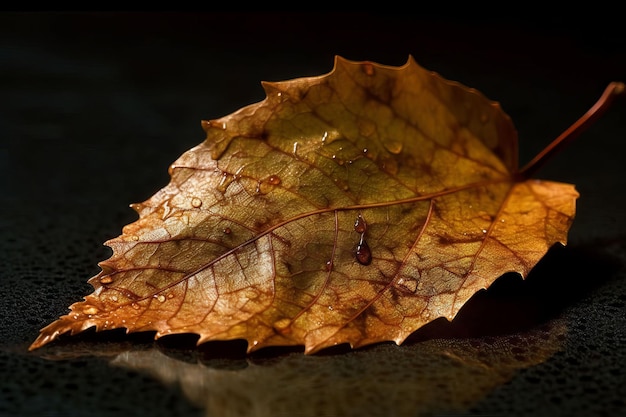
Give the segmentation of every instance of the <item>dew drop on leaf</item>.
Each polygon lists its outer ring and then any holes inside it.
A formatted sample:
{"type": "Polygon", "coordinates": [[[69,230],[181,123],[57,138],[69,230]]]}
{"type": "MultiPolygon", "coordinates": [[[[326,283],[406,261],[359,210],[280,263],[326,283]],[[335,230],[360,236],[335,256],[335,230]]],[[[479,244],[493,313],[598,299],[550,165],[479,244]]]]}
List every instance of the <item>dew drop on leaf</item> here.
{"type": "Polygon", "coordinates": [[[268,179],[269,184],[274,185],[278,185],[281,183],[281,179],[277,176],[275,175],[271,175],[268,179]]]}
{"type": "Polygon", "coordinates": [[[223,233],[229,235],[227,234],[231,234],[232,230],[228,227],[227,227],[223,229],[223,233]]]}
{"type": "Polygon", "coordinates": [[[291,320],[287,318],[282,318],[274,323],[273,327],[278,330],[282,332],[286,332],[288,328],[291,323],[291,320]]]}
{"type": "Polygon", "coordinates": [[[367,224],[361,214],[358,214],[354,226],[354,230],[359,233],[364,233],[367,229],[367,224]]]}
{"type": "Polygon", "coordinates": [[[113,278],[110,276],[105,276],[101,278],[100,279],[100,283],[103,284],[109,284],[113,282],[113,278]]]}
{"type": "Polygon", "coordinates": [[[358,262],[363,265],[368,265],[372,262],[372,257],[371,250],[369,246],[362,236],[360,241],[356,249],[355,256],[358,262]]]}
{"type": "Polygon", "coordinates": [[[222,177],[219,183],[216,188],[221,192],[224,193],[228,187],[232,182],[234,179],[234,177],[231,177],[228,173],[224,172],[223,171],[222,176],[222,177]]]}
{"type": "Polygon", "coordinates": [[[95,307],[93,306],[88,306],[82,310],[83,313],[87,315],[92,315],[97,314],[99,310],[95,307]]]}
{"type": "Polygon", "coordinates": [[[403,147],[403,145],[402,141],[398,140],[390,140],[383,143],[385,147],[390,153],[394,154],[398,154],[402,151],[403,147]]]}
{"type": "Polygon", "coordinates": [[[202,200],[201,199],[197,197],[193,197],[191,201],[191,205],[195,208],[199,208],[202,204],[202,200]]]}

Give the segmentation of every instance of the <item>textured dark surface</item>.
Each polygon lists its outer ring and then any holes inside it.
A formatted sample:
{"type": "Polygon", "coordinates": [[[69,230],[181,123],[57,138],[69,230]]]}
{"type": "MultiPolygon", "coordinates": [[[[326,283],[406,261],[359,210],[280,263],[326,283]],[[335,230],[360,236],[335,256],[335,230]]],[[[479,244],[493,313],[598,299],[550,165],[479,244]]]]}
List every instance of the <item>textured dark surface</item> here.
{"type": "MultiPolygon", "coordinates": [[[[263,98],[260,80],[275,81],[329,72],[335,56],[401,66],[411,54],[421,66],[477,89],[502,104],[520,132],[520,159],[523,164],[593,105],[609,81],[626,80],[626,43],[617,23],[598,24],[591,16],[572,22],[446,19],[402,14],[130,14],[22,14],[0,13],[0,194],[0,416],[220,415],[247,415],[196,400],[197,384],[161,374],[158,369],[110,365],[109,361],[117,352],[152,350],[151,335],[89,334],[64,339],[39,351],[27,352],[39,329],[67,311],[67,307],[92,290],[85,280],[98,272],[97,263],[111,254],[102,244],[137,217],[127,204],[144,200],[168,182],[167,168],[182,152],[203,141],[200,120],[220,117],[263,98]]],[[[423,415],[608,416],[626,415],[626,278],[622,265],[626,261],[625,176],[626,100],[619,103],[535,176],[575,184],[581,194],[568,248],[550,252],[537,272],[525,283],[504,277],[488,292],[476,298],[453,326],[435,325],[419,333],[405,348],[386,345],[358,352],[330,352],[317,359],[298,359],[300,352],[267,352],[245,360],[241,344],[212,345],[201,349],[203,365],[218,384],[238,369],[254,370],[254,360],[277,372],[292,362],[323,383],[303,386],[320,391],[380,355],[386,361],[400,360],[435,338],[462,341],[483,336],[501,337],[538,328],[553,319],[566,328],[558,349],[534,364],[521,367],[460,409],[447,410],[441,382],[431,385],[441,404],[424,409],[424,398],[402,398],[387,408],[390,415],[423,415]],[[316,373],[315,360],[336,365],[337,373],[316,373]]],[[[186,364],[197,359],[189,339],[181,338],[157,345],[186,364]]],[[[251,402],[248,415],[282,415],[270,405],[251,402]]],[[[363,416],[370,399],[382,393],[368,381],[371,396],[351,408],[363,416]]],[[[315,415],[305,404],[291,415],[315,415]]],[[[396,384],[408,383],[403,374],[396,384]]],[[[236,390],[238,380],[228,382],[236,390]]],[[[302,389],[303,398],[313,396],[302,389]]]]}

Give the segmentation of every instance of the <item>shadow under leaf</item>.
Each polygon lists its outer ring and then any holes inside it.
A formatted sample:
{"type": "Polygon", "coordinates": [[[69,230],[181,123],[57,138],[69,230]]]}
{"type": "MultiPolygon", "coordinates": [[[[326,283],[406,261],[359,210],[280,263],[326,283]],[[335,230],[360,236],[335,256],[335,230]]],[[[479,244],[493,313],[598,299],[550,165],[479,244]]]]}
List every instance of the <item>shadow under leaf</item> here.
{"type": "Polygon", "coordinates": [[[512,335],[462,339],[434,339],[405,346],[381,344],[366,349],[350,351],[340,355],[304,355],[300,352],[284,353],[260,364],[248,359],[246,367],[208,367],[200,358],[194,363],[174,358],[156,349],[122,352],[112,360],[112,364],[148,374],[167,384],[177,384],[192,403],[205,409],[207,416],[302,416],[352,416],[375,415],[414,416],[464,412],[495,388],[508,381],[519,370],[543,362],[559,351],[566,336],[565,320],[557,319],[546,323],[538,329],[512,335]]]}

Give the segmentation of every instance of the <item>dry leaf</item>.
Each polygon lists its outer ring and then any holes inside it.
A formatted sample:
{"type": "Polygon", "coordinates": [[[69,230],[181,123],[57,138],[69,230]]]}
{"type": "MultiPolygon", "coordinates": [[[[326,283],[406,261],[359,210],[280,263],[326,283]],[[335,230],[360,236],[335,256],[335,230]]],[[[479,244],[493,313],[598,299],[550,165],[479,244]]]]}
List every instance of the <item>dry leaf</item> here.
{"type": "Polygon", "coordinates": [[[90,280],[96,291],[71,306],[71,312],[44,328],[30,349],[38,348],[66,332],[74,334],[94,326],[98,331],[123,327],[131,331],[156,331],[156,337],[180,333],[197,333],[199,341],[246,339],[250,350],[279,345],[304,345],[306,354],[344,342],[356,347],[383,341],[403,342],[412,332],[438,317],[452,318],[473,294],[510,270],[525,276],[555,242],[564,243],[574,215],[577,193],[572,185],[526,178],[544,157],[520,171],[517,166],[517,136],[513,124],[499,106],[479,93],[420,68],[411,57],[402,68],[336,59],[334,70],[327,75],[263,84],[267,98],[218,120],[201,123],[208,137],[203,143],[183,154],[170,168],[171,182],[144,203],[132,205],[141,218],[124,228],[122,235],[105,243],[114,250],[111,258],[100,263],[102,272],[90,280]]]}

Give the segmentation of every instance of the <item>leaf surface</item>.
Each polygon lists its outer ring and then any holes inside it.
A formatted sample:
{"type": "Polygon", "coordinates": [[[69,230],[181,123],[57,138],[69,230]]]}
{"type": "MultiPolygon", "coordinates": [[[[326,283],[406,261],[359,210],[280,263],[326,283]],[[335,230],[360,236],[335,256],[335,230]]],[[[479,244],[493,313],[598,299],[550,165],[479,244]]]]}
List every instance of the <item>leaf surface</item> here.
{"type": "Polygon", "coordinates": [[[102,271],[89,281],[96,290],[70,307],[71,312],[44,328],[30,349],[38,348],[66,332],[74,334],[94,326],[98,331],[122,327],[130,331],[156,331],[156,337],[179,333],[197,333],[199,341],[246,339],[250,351],[272,345],[304,345],[306,354],[343,342],[358,347],[382,341],[403,342],[413,331],[441,316],[451,319],[476,291],[487,287],[502,274],[513,271],[525,276],[554,243],[566,243],[578,195],[573,185],[521,178],[517,164],[517,133],[508,115],[482,94],[421,68],[411,57],[401,68],[337,58],[333,70],[325,75],[280,82],[263,82],[267,98],[221,119],[201,122],[207,136],[204,142],[183,154],[170,168],[171,182],[145,202],[133,205],[140,219],[124,227],[122,235],[105,243],[113,249],[112,257],[100,263],[102,271]]]}

